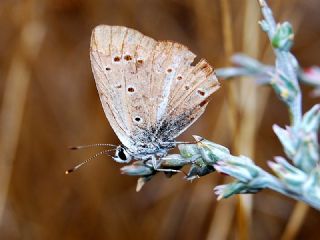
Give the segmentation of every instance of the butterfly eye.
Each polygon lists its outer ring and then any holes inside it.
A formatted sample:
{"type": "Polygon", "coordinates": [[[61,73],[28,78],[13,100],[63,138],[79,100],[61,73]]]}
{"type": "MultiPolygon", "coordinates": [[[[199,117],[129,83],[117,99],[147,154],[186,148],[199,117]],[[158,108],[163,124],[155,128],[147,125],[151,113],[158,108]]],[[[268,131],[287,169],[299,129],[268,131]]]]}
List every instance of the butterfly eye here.
{"type": "Polygon", "coordinates": [[[119,152],[118,153],[118,157],[122,160],[124,161],[127,160],[126,154],[124,152],[123,148],[120,148],[119,152]]]}
{"type": "Polygon", "coordinates": [[[185,90],[189,90],[189,86],[185,86],[185,88],[184,86],[185,90]]]}

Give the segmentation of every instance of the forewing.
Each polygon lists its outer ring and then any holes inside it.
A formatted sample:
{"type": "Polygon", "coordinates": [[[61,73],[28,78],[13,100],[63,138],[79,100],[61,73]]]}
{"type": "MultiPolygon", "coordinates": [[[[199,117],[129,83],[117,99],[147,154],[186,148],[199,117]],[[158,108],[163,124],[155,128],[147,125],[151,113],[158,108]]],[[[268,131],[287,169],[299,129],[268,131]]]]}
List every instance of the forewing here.
{"type": "Polygon", "coordinates": [[[134,136],[143,132],[147,131],[145,124],[150,122],[146,118],[148,110],[144,104],[148,101],[150,92],[145,90],[151,72],[146,63],[151,62],[153,49],[156,46],[157,42],[151,38],[145,36],[139,32],[125,27],[115,26],[100,25],[93,30],[90,48],[90,55],[94,76],[102,105],[105,113],[112,127],[122,143],[128,147],[133,147],[135,144],[134,136]]]}

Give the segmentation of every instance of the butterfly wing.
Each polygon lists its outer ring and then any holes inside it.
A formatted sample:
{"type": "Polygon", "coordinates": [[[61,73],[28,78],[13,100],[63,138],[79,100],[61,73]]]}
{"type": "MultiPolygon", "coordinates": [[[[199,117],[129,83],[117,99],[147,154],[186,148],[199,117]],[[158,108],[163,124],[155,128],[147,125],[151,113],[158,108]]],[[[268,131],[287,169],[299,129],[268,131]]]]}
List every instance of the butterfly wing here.
{"type": "Polygon", "coordinates": [[[180,44],[171,42],[158,42],[146,36],[135,30],[124,27],[102,25],[95,28],[92,35],[90,53],[93,72],[104,111],[112,127],[122,143],[134,152],[140,147],[137,145],[157,141],[168,141],[173,139],[192,124],[204,111],[210,95],[217,89],[219,84],[209,64],[202,60],[195,66],[190,66],[196,56],[184,46],[180,44]]]}
{"type": "Polygon", "coordinates": [[[159,42],[155,50],[154,70],[159,78],[152,82],[157,85],[152,95],[156,95],[158,92],[162,93],[158,97],[158,102],[155,110],[157,114],[156,121],[157,129],[155,135],[163,141],[169,141],[177,137],[202,115],[209,101],[210,96],[219,88],[219,83],[215,75],[212,67],[204,60],[199,61],[195,66],[192,66],[195,56],[188,48],[180,44],[167,41],[159,42]]]}
{"type": "Polygon", "coordinates": [[[94,29],[91,37],[90,54],[91,63],[94,76],[102,105],[107,119],[122,143],[126,146],[132,148],[135,144],[134,136],[142,131],[140,126],[149,121],[140,117],[146,115],[147,110],[144,105],[149,96],[148,92],[144,93],[142,91],[150,74],[147,68],[141,68],[141,65],[145,66],[144,59],[150,59],[150,55],[157,42],[135,30],[123,27],[115,26],[100,25],[94,29]]]}

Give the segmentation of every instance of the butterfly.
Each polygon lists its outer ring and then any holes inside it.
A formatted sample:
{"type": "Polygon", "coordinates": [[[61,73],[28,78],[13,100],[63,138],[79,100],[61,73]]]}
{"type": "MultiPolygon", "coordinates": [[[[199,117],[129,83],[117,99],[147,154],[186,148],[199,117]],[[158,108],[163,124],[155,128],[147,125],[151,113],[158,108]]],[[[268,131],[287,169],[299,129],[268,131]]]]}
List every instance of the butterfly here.
{"type": "Polygon", "coordinates": [[[121,145],[117,146],[113,159],[118,162],[127,163],[133,160],[152,161],[153,168],[157,171],[159,160],[166,155],[168,151],[177,145],[175,139],[202,115],[209,101],[209,97],[219,88],[219,83],[211,66],[203,59],[194,65],[193,62],[196,55],[183,45],[175,42],[167,41],[157,41],[133,29],[121,26],[98,25],[92,32],[90,48],[90,57],[92,69],[96,85],[104,112],[115,133],[121,141],[121,145]]]}

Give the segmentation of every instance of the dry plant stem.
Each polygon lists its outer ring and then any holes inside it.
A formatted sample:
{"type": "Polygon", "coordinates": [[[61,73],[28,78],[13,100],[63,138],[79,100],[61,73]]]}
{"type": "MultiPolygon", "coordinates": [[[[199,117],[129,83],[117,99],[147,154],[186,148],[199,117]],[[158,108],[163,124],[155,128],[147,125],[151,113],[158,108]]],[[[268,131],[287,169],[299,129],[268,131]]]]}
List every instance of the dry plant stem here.
{"type": "MultiPolygon", "coordinates": [[[[240,95],[238,100],[241,104],[239,107],[242,112],[242,116],[238,134],[235,141],[235,154],[243,154],[253,158],[254,152],[255,143],[256,121],[256,117],[257,103],[258,97],[256,93],[257,91],[257,85],[252,81],[247,81],[247,79],[241,79],[240,91],[240,95]]],[[[260,15],[258,11],[254,0],[247,0],[245,7],[245,19],[244,26],[245,32],[243,33],[244,37],[243,42],[243,51],[249,54],[250,56],[257,57],[259,49],[258,45],[259,39],[259,29],[257,23],[260,15]]]]}
{"type": "Polygon", "coordinates": [[[210,14],[203,14],[208,11],[208,7],[210,3],[210,1],[206,0],[192,0],[191,2],[190,0],[191,6],[195,12],[195,16],[197,27],[197,33],[196,37],[198,46],[201,52],[206,53],[208,52],[208,48],[205,46],[209,46],[212,44],[213,36],[213,31],[214,27],[210,14]]]}
{"type": "MultiPolygon", "coordinates": [[[[207,236],[207,239],[226,239],[228,236],[234,216],[235,204],[234,200],[229,201],[221,201],[216,203],[215,212],[211,220],[207,236]]],[[[234,52],[233,45],[232,23],[231,11],[230,7],[229,0],[220,0],[220,3],[222,15],[222,28],[223,38],[225,57],[225,65],[227,65],[230,58],[234,52]]],[[[229,126],[229,132],[234,134],[236,127],[236,121],[237,113],[235,101],[235,97],[236,82],[230,82],[227,86],[227,117],[229,126]]],[[[228,181],[228,177],[227,176],[224,181],[228,181]]]]}
{"type": "MultiPolygon", "coordinates": [[[[220,0],[221,9],[222,15],[222,25],[223,39],[225,55],[225,65],[228,65],[229,63],[228,59],[230,59],[234,52],[233,41],[232,24],[231,11],[230,7],[229,0],[220,0]]],[[[234,82],[230,82],[227,86],[227,90],[228,112],[228,120],[230,127],[230,132],[232,133],[236,132],[236,121],[237,117],[236,98],[236,83],[234,82]]]]}
{"type": "MultiPolygon", "coordinates": [[[[214,213],[210,221],[209,228],[207,235],[207,240],[216,239],[226,239],[230,233],[232,228],[232,223],[234,219],[235,213],[235,200],[231,201],[217,201],[214,209],[214,213]]],[[[231,127],[227,125],[231,122],[225,122],[225,118],[228,117],[228,113],[236,109],[230,109],[230,105],[228,101],[224,101],[221,109],[218,115],[218,120],[214,128],[214,132],[212,135],[212,139],[216,139],[218,135],[220,140],[221,138],[219,134],[225,134],[227,130],[230,133],[225,135],[229,135],[233,132],[229,128],[231,127]]],[[[230,182],[230,177],[224,176],[221,178],[214,174],[215,180],[219,179],[223,180],[224,184],[230,182]]],[[[227,136],[221,141],[230,142],[231,136],[227,136]]],[[[228,92],[228,96],[232,94],[228,92]]],[[[221,182],[215,184],[220,184],[221,182]]]]}
{"type": "Polygon", "coordinates": [[[217,206],[215,209],[215,213],[210,225],[207,236],[206,240],[212,240],[219,239],[217,240],[227,239],[230,232],[231,226],[235,211],[236,203],[236,198],[231,198],[223,201],[219,201],[217,206]]]}
{"type": "Polygon", "coordinates": [[[12,60],[6,81],[5,90],[2,103],[0,125],[1,123],[0,146],[1,157],[0,164],[0,181],[1,185],[0,190],[0,221],[2,221],[3,212],[5,207],[8,189],[10,182],[12,166],[15,156],[19,138],[23,116],[24,108],[31,76],[30,64],[35,57],[41,45],[40,43],[43,38],[43,30],[42,26],[35,18],[35,14],[30,10],[35,8],[35,1],[30,0],[23,3],[26,5],[24,14],[30,17],[21,24],[21,31],[20,40],[12,60]]]}
{"type": "Polygon", "coordinates": [[[7,79],[1,110],[1,124],[0,147],[1,156],[0,169],[0,180],[1,184],[0,191],[0,221],[2,221],[2,217],[6,202],[8,188],[10,181],[12,167],[18,142],[26,96],[30,78],[30,74],[21,56],[17,55],[13,57],[7,79]]]}
{"type": "Polygon", "coordinates": [[[287,240],[296,239],[296,236],[300,229],[308,212],[309,208],[310,210],[309,206],[304,203],[300,202],[298,202],[295,206],[291,216],[284,232],[281,238],[281,240],[287,240]]]}
{"type": "MultiPolygon", "coordinates": [[[[240,109],[242,113],[241,116],[239,130],[235,139],[235,153],[238,154],[242,153],[252,158],[254,158],[256,128],[257,102],[259,100],[256,93],[257,91],[257,85],[252,81],[248,81],[244,79],[239,80],[240,86],[240,98],[238,98],[241,104],[240,109]]],[[[260,13],[255,0],[246,0],[245,6],[244,21],[243,46],[243,51],[250,55],[250,56],[257,57],[259,49],[258,42],[259,44],[259,34],[260,30],[256,23],[259,19],[260,13]]],[[[249,239],[250,237],[251,214],[252,208],[252,195],[239,195],[238,212],[238,230],[240,235],[240,239],[249,239]]]]}

